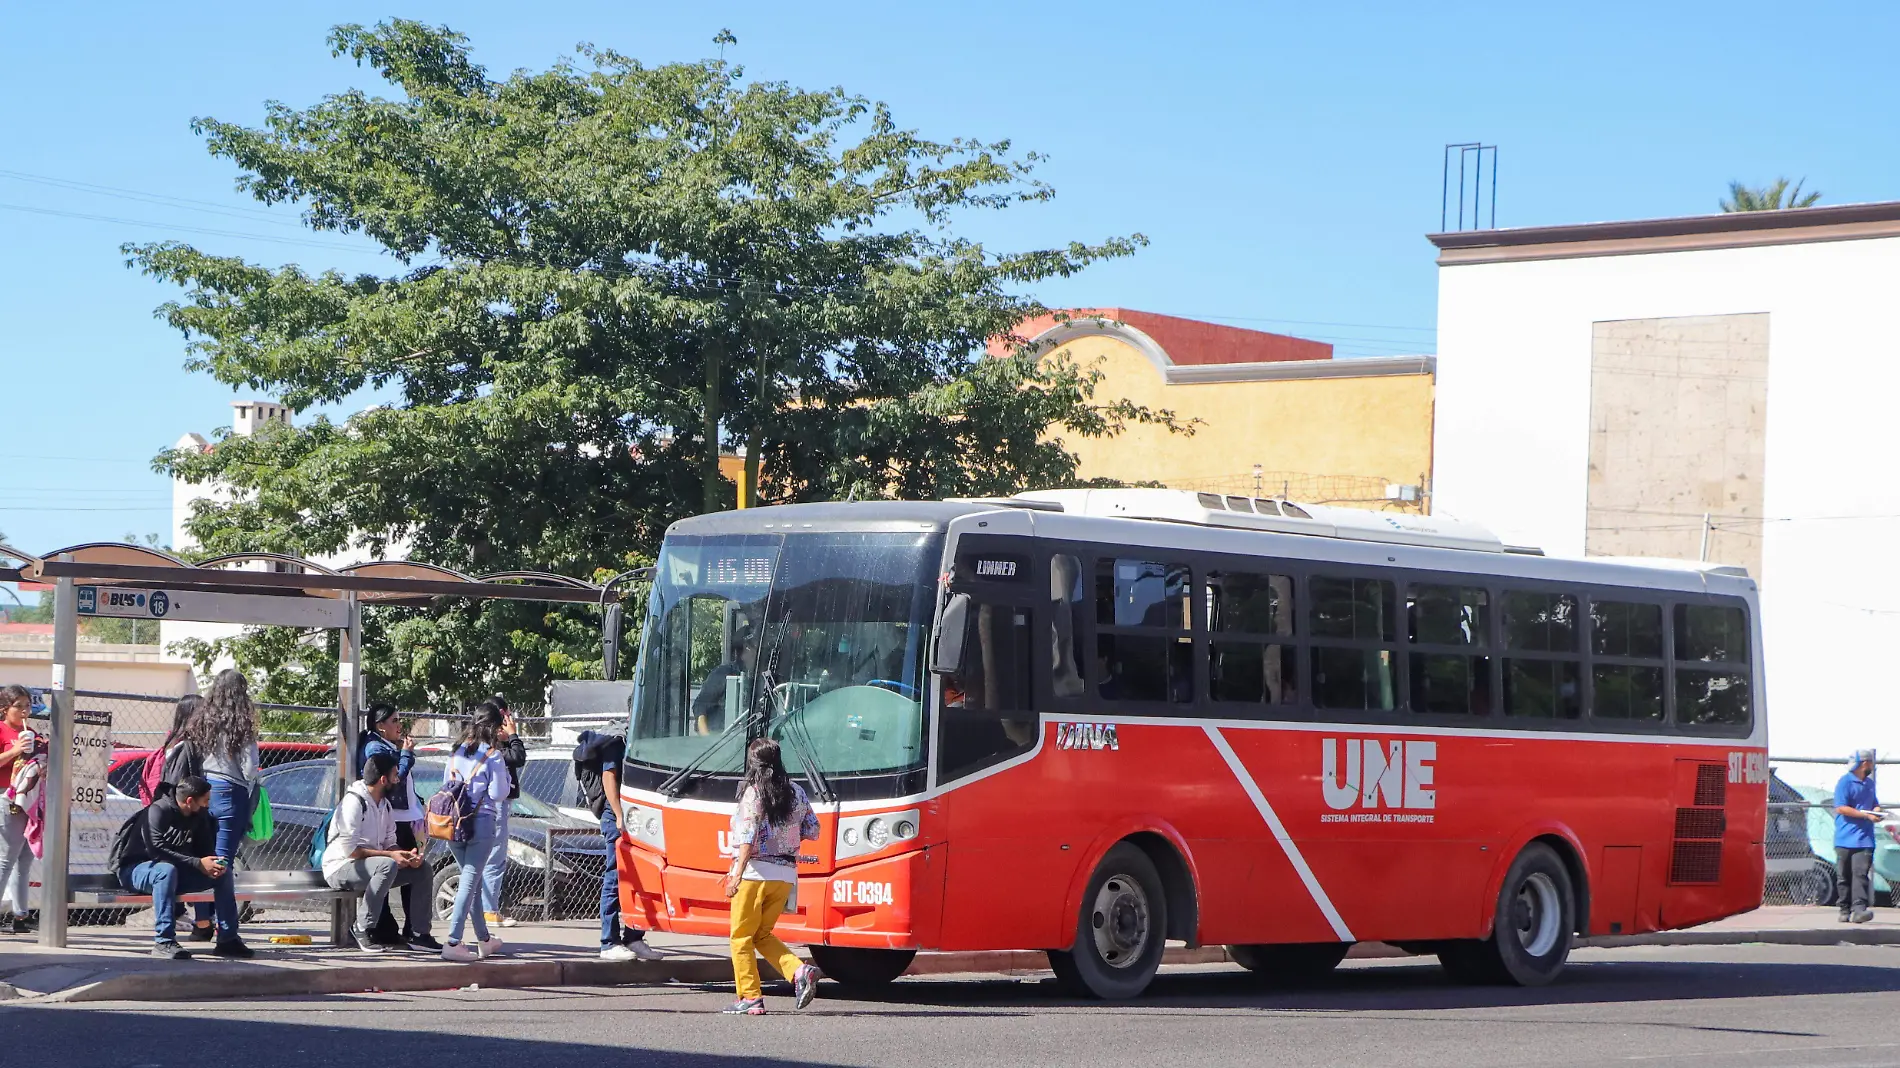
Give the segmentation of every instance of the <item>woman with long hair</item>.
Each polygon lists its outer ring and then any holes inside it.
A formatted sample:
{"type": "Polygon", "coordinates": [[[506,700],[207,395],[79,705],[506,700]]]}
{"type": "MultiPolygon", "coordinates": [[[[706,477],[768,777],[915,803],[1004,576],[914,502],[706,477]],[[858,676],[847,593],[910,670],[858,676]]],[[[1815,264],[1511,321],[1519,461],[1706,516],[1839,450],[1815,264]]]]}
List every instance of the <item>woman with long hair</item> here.
{"type": "MultiPolygon", "coordinates": [[[[172,786],[189,776],[203,776],[203,764],[195,748],[186,739],[186,730],[204,702],[198,695],[186,695],[177,701],[171,726],[161,743],[147,758],[140,784],[140,800],[147,805],[170,792],[172,786]]],[[[201,902],[194,905],[193,941],[210,941],[213,936],[214,907],[211,902],[201,902]]]]}
{"type": "Polygon", "coordinates": [[[486,900],[483,872],[492,853],[506,846],[498,834],[504,807],[508,805],[510,778],[497,744],[504,725],[500,711],[485,702],[469,720],[447,762],[446,775],[451,781],[460,781],[476,807],[472,833],[467,841],[447,843],[459,870],[459,881],[450,916],[450,938],[440,954],[444,960],[467,962],[501,953],[503,942],[490,935],[484,914],[499,905],[486,900]],[[468,945],[461,942],[466,924],[472,921],[478,945],[468,945]]]}
{"type": "MultiPolygon", "coordinates": [[[[216,854],[230,869],[250,824],[259,770],[258,722],[246,677],[234,668],[218,673],[198,710],[185,725],[182,739],[191,745],[202,764],[203,775],[211,785],[209,812],[216,824],[216,854]]],[[[214,955],[245,959],[254,955],[239,936],[234,920],[230,930],[218,929],[214,955]]]]}
{"type": "Polygon", "coordinates": [[[756,959],[758,951],[768,955],[782,975],[793,978],[796,1008],[805,1008],[815,995],[818,970],[800,960],[772,931],[781,913],[796,906],[796,864],[800,842],[818,838],[819,824],[803,790],[786,774],[778,742],[760,737],[748,745],[739,802],[731,821],[730,842],[737,851],[723,887],[730,901],[730,942],[738,1000],[722,1011],[732,1014],[763,1015],[766,1010],[756,959]]]}

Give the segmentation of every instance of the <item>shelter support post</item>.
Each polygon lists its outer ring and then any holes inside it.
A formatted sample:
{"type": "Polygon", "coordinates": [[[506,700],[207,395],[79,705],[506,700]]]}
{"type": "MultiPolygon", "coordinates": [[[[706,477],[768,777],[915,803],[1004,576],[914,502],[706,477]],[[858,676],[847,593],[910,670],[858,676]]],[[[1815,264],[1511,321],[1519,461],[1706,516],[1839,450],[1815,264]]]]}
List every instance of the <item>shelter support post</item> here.
{"type": "Polygon", "coordinates": [[[67,944],[68,865],[70,852],[70,819],[73,766],[74,697],[76,688],[77,588],[71,576],[56,580],[54,603],[54,636],[47,778],[44,788],[45,806],[39,944],[49,948],[64,948],[67,944]]]}
{"type": "MultiPolygon", "coordinates": [[[[345,598],[349,611],[348,625],[339,632],[338,714],[336,728],[336,764],[338,780],[337,798],[343,798],[353,777],[353,756],[357,749],[358,706],[361,702],[360,656],[361,638],[361,604],[353,594],[345,598]]],[[[331,902],[331,945],[348,945],[350,940],[350,927],[354,918],[354,901],[338,899],[331,902]]]]}

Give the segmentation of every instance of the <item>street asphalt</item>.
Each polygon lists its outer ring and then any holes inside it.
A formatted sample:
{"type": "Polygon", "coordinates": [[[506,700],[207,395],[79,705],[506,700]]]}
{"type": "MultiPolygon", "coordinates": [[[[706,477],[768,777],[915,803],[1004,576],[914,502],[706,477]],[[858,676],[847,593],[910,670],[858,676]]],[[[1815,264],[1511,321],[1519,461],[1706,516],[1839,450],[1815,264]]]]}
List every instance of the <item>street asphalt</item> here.
{"type": "Polygon", "coordinates": [[[937,977],[904,979],[878,999],[849,998],[827,983],[813,1008],[793,1015],[783,987],[767,989],[776,1014],[760,1018],[721,1016],[730,989],[677,986],[550,990],[467,990],[419,994],[362,994],[275,1001],[226,1001],[201,1005],[0,1005],[0,1062],[11,1068],[196,1068],[206,1065],[300,1066],[435,1065],[581,1066],[906,1065],[928,1066],[1079,1065],[1177,1066],[1229,1064],[1402,1066],[1658,1064],[1734,1068],[1900,1064],[1900,946],[1750,946],[1580,949],[1562,982],[1541,990],[1455,986],[1427,959],[1352,961],[1322,981],[1274,987],[1228,965],[1171,970],[1139,1002],[1108,1004],[1064,1000],[1046,979],[937,977]]]}

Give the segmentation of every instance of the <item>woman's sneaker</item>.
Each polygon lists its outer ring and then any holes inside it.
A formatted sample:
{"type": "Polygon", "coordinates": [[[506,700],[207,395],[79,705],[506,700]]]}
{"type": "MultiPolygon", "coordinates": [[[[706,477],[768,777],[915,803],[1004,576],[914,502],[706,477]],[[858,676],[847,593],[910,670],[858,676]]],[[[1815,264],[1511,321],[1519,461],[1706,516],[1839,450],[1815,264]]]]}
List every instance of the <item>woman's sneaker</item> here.
{"type": "Polygon", "coordinates": [[[600,959],[607,961],[622,962],[629,962],[637,959],[634,951],[630,946],[617,944],[600,950],[600,959]]]}
{"type": "Polygon", "coordinates": [[[441,958],[446,961],[461,963],[475,962],[478,958],[478,952],[474,946],[466,943],[446,945],[441,951],[441,958]]]}
{"type": "Polygon", "coordinates": [[[798,968],[794,978],[795,1008],[801,1010],[807,1007],[815,996],[817,982],[820,976],[818,969],[809,963],[798,968]]]}
{"type": "Polygon", "coordinates": [[[505,954],[505,945],[499,937],[492,936],[479,944],[479,953],[482,958],[486,958],[505,954]]]}
{"type": "Polygon", "coordinates": [[[762,1015],[767,1014],[764,997],[750,999],[739,999],[721,1011],[725,1014],[762,1015]]]}

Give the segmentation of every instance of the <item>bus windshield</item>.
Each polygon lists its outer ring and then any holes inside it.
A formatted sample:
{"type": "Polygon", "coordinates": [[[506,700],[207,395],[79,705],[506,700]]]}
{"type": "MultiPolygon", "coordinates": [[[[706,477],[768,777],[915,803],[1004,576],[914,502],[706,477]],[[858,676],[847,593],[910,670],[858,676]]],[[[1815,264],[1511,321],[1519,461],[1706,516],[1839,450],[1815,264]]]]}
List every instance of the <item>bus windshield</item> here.
{"type": "Polygon", "coordinates": [[[921,767],[925,758],[922,706],[927,639],[933,615],[942,536],[930,533],[777,533],[773,534],[668,538],[663,544],[651,592],[629,728],[628,761],[665,770],[692,766],[717,775],[738,773],[747,739],[767,734],[784,744],[786,766],[796,775],[808,756],[825,777],[899,773],[921,767]]]}

